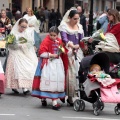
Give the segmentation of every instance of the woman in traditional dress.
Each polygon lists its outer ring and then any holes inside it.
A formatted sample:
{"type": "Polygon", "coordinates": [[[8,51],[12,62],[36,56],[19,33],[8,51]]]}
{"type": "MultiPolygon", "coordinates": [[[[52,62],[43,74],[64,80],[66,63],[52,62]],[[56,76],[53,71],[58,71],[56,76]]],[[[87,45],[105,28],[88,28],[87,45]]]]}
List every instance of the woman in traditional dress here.
{"type": "Polygon", "coordinates": [[[41,41],[41,39],[39,33],[39,23],[36,17],[33,13],[33,10],[30,8],[27,9],[27,14],[22,17],[24,18],[28,21],[28,25],[31,30],[34,30],[34,38],[36,50],[37,53],[38,51],[39,45],[41,41]]]}
{"type": "Polygon", "coordinates": [[[63,18],[63,19],[59,27],[58,28],[60,32],[61,38],[63,42],[66,46],[66,48],[71,47],[69,48],[76,49],[77,51],[77,61],[75,61],[75,57],[73,56],[68,57],[68,69],[66,70],[67,80],[67,87],[66,91],[68,96],[67,103],[71,105],[69,106],[73,106],[73,101],[72,96],[73,98],[76,94],[75,90],[79,89],[76,87],[78,86],[77,83],[76,77],[78,73],[79,67],[79,63],[83,57],[83,53],[81,49],[79,43],[80,45],[80,40],[82,39],[84,35],[83,31],[82,26],[83,25],[79,24],[79,14],[76,9],[77,8],[70,8],[72,9],[68,10],[63,18]]]}
{"type": "Polygon", "coordinates": [[[34,30],[33,32],[29,31],[28,24],[27,20],[23,18],[18,20],[12,29],[11,34],[15,36],[15,44],[8,44],[9,53],[7,61],[6,71],[5,75],[6,79],[6,88],[11,88],[14,93],[19,93],[17,89],[22,88],[24,94],[26,94],[30,91],[28,89],[32,87],[32,84],[35,72],[37,66],[37,62],[38,62],[36,54],[34,48],[34,30]],[[26,42],[22,43],[19,42],[21,38],[24,39],[26,39],[26,42]]]}
{"type": "MultiPolygon", "coordinates": [[[[49,33],[43,41],[40,46],[39,52],[40,58],[37,69],[35,74],[32,91],[32,96],[36,97],[41,99],[42,105],[43,106],[47,106],[46,98],[52,99],[53,106],[51,107],[55,110],[57,110],[61,107],[60,106],[57,102],[57,100],[58,98],[63,99],[65,98],[65,76],[64,67],[62,59],[61,59],[63,54],[60,55],[59,51],[60,53],[59,47],[62,46],[62,42],[58,37],[58,31],[57,27],[53,26],[54,27],[50,28],[49,33]]],[[[67,63],[66,61],[65,63],[67,63]]]]}
{"type": "Polygon", "coordinates": [[[22,17],[25,18],[28,22],[28,26],[32,29],[34,29],[38,34],[39,32],[39,23],[35,15],[34,14],[32,9],[30,8],[27,9],[27,14],[22,17]]]}

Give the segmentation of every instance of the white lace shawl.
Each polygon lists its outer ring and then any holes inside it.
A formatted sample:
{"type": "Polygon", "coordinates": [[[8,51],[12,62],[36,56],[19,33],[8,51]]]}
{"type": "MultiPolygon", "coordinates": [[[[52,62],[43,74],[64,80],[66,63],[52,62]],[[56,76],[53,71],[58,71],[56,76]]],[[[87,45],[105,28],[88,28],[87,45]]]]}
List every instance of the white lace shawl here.
{"type": "Polygon", "coordinates": [[[33,43],[34,45],[34,31],[30,30],[29,26],[24,32],[20,33],[18,30],[18,26],[20,25],[18,25],[20,18],[16,23],[12,29],[11,34],[14,34],[16,38],[17,41],[20,38],[18,37],[23,37],[27,39],[27,43],[22,44],[18,44],[18,49],[14,50],[15,49],[9,49],[9,53],[14,57],[11,58],[13,58],[15,75],[15,79],[20,80],[20,79],[27,80],[33,80],[34,76],[38,61],[34,48],[33,43]]]}
{"type": "Polygon", "coordinates": [[[74,30],[70,29],[66,22],[62,22],[62,24],[60,24],[59,28],[58,26],[59,31],[62,31],[67,33],[71,35],[80,33],[83,34],[84,33],[82,27],[82,25],[78,23],[77,24],[79,29],[78,30],[74,30]]]}

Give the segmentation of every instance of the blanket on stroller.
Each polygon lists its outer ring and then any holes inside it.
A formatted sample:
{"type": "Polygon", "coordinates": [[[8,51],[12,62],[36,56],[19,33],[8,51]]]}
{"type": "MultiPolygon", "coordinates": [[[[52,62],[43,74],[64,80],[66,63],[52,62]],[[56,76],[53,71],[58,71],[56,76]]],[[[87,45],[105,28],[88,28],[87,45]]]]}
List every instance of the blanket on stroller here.
{"type": "Polygon", "coordinates": [[[3,94],[4,92],[4,90],[5,78],[2,66],[1,61],[0,62],[0,94],[3,94]]]}
{"type": "Polygon", "coordinates": [[[115,83],[111,85],[112,86],[108,88],[102,87],[100,88],[101,98],[101,99],[103,102],[112,103],[120,103],[120,79],[117,80],[117,78],[115,83]]]}
{"type": "Polygon", "coordinates": [[[113,84],[116,80],[111,78],[111,76],[107,74],[103,73],[105,72],[99,71],[98,73],[94,74],[88,74],[88,78],[92,81],[90,82],[95,82],[96,81],[102,85],[103,87],[107,87],[113,84]]]}
{"type": "Polygon", "coordinates": [[[100,84],[99,83],[95,81],[96,82],[92,82],[88,77],[85,82],[83,84],[84,90],[86,94],[87,97],[89,97],[92,91],[100,88],[100,84]]]}

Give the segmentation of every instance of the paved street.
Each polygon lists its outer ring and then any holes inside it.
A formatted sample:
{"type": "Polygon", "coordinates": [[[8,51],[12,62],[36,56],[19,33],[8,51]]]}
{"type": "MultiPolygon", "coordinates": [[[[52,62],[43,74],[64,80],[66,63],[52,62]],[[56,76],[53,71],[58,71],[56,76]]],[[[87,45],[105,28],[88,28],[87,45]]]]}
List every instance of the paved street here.
{"type": "MultiPolygon", "coordinates": [[[[105,107],[103,111],[101,112],[99,116],[97,116],[93,115],[93,111],[92,106],[91,104],[86,102],[86,106],[85,111],[81,112],[77,112],[73,110],[73,107],[67,106],[67,103],[63,104],[59,101],[60,104],[62,104],[62,106],[60,110],[58,111],[52,110],[51,107],[51,102],[52,101],[48,100],[48,105],[47,107],[43,107],[42,108],[40,99],[35,98],[31,97],[31,95],[30,94],[26,96],[22,94],[22,90],[20,88],[20,94],[18,95],[13,94],[13,93],[10,89],[6,89],[5,94],[1,96],[0,101],[0,120],[77,120],[75,119],[84,120],[118,120],[120,119],[120,115],[115,115],[114,110],[114,108],[115,104],[105,104],[105,107]]],[[[5,57],[0,57],[0,61],[1,60],[3,64],[4,62],[5,57]]],[[[41,34],[42,39],[44,38],[46,34],[41,34]]]]}
{"type": "MultiPolygon", "coordinates": [[[[106,104],[104,109],[99,116],[94,116],[93,113],[92,107],[90,103],[86,103],[86,110],[83,112],[78,112],[74,111],[72,107],[67,106],[66,102],[59,111],[55,111],[51,109],[51,102],[52,101],[48,100],[48,106],[45,108],[41,106],[41,103],[39,99],[34,98],[29,95],[28,96],[24,96],[21,91],[20,95],[15,95],[11,92],[12,91],[7,89],[5,95],[2,95],[0,99],[0,120],[40,120],[38,119],[45,120],[69,120],[67,119],[74,120],[78,119],[81,120],[119,120],[120,116],[115,115],[114,110],[114,104],[106,104]]],[[[62,104],[60,101],[58,102],[62,104]]]]}

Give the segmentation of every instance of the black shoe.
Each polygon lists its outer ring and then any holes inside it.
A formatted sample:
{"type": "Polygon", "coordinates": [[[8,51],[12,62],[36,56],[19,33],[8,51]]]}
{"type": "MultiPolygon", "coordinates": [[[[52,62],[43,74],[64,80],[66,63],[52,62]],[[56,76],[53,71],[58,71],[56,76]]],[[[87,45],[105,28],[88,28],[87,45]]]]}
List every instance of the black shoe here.
{"type": "Polygon", "coordinates": [[[59,110],[61,106],[58,104],[54,106],[52,106],[53,111],[54,110],[59,110]]]}
{"type": "Polygon", "coordinates": [[[65,103],[65,98],[61,99],[60,99],[62,103],[65,103]]]}
{"type": "Polygon", "coordinates": [[[27,91],[23,91],[23,94],[26,95],[31,92],[28,90],[27,91]]]}
{"type": "Polygon", "coordinates": [[[15,94],[19,94],[19,93],[17,89],[12,89],[12,90],[15,94]]]}
{"type": "Polygon", "coordinates": [[[41,100],[42,104],[42,106],[47,106],[47,101],[45,100],[41,100]]]}
{"type": "Polygon", "coordinates": [[[67,103],[71,106],[73,106],[73,102],[70,102],[68,98],[67,101],[67,103]]]}

